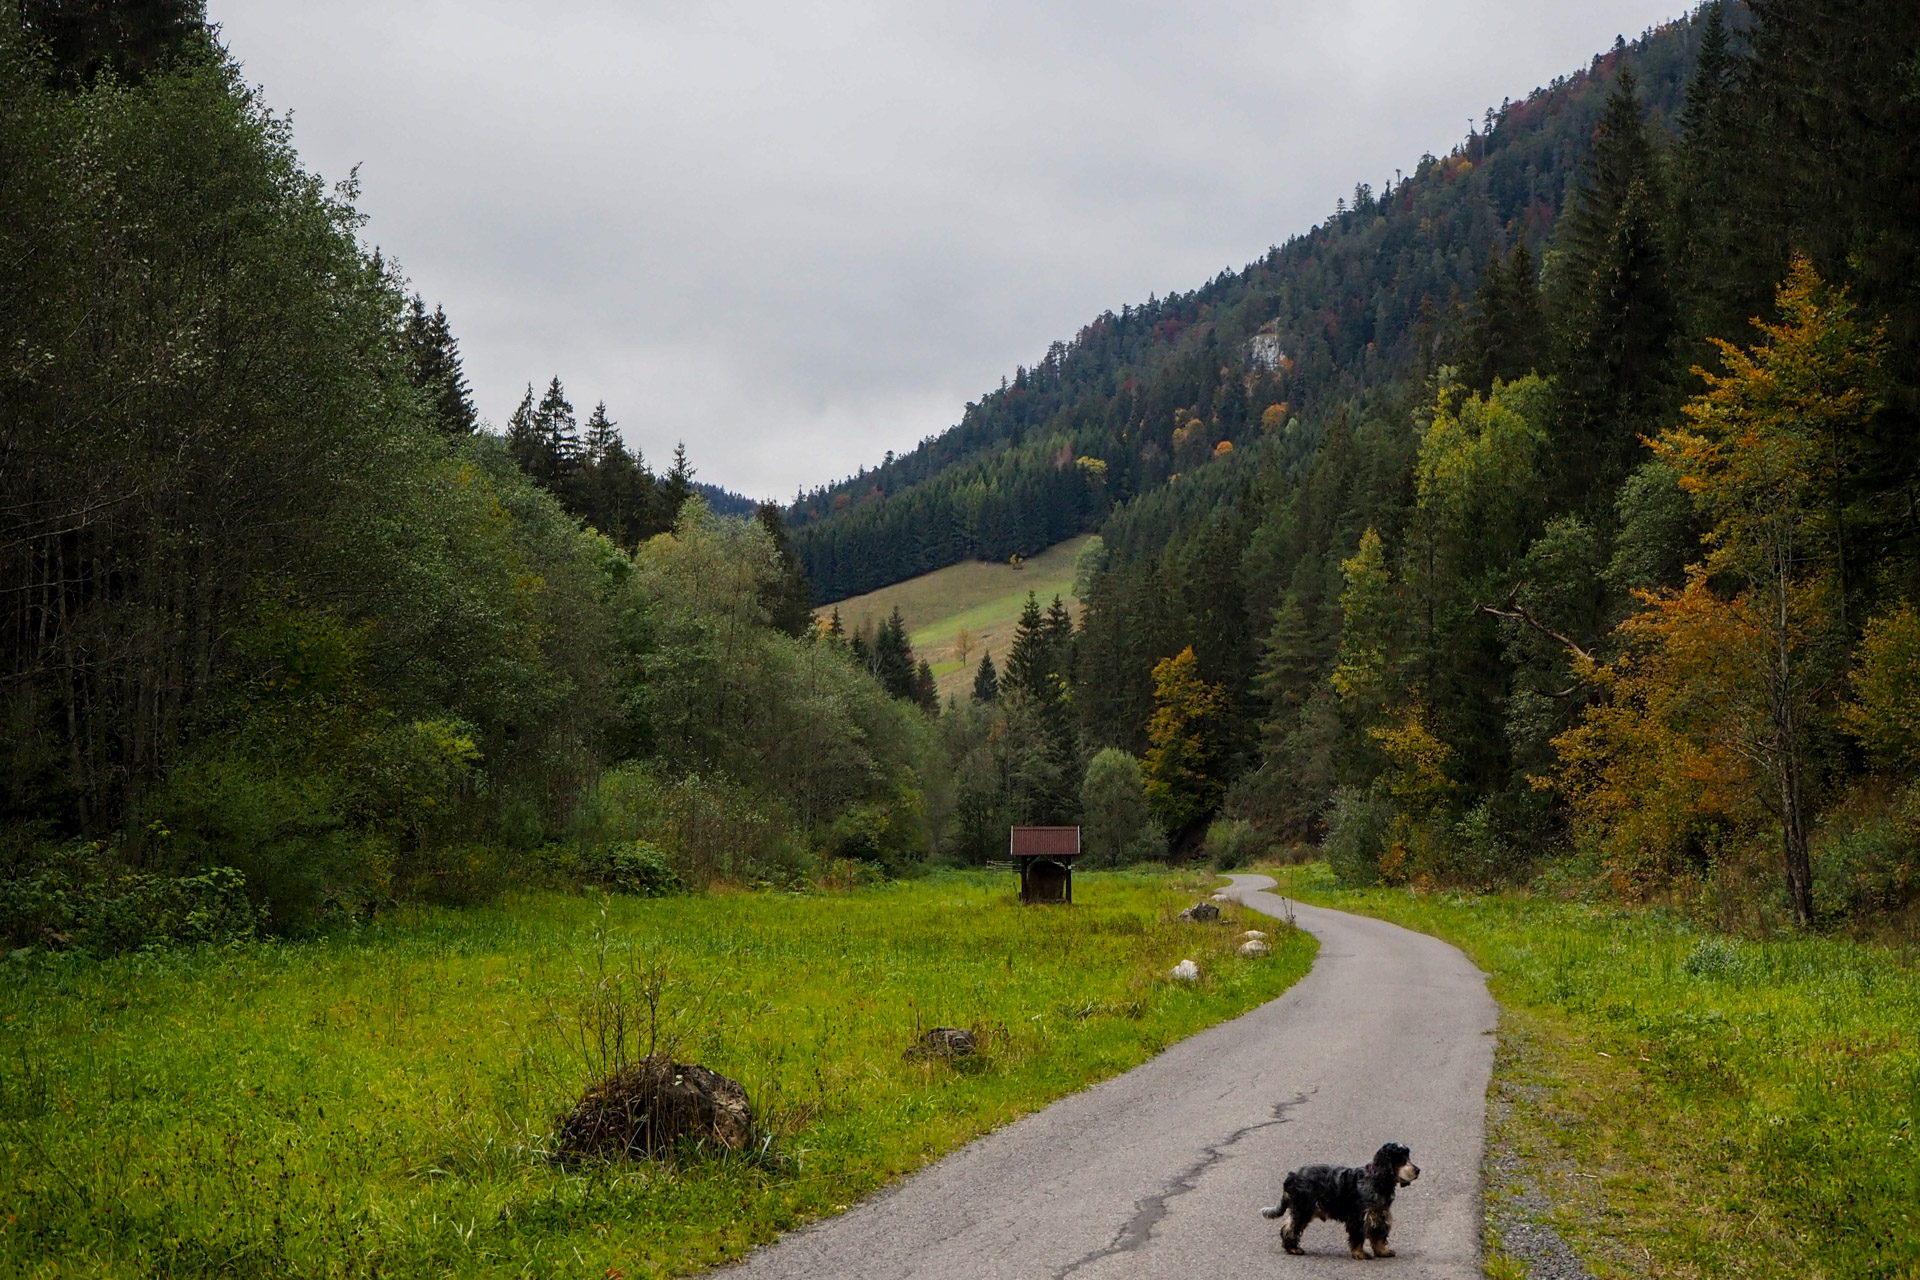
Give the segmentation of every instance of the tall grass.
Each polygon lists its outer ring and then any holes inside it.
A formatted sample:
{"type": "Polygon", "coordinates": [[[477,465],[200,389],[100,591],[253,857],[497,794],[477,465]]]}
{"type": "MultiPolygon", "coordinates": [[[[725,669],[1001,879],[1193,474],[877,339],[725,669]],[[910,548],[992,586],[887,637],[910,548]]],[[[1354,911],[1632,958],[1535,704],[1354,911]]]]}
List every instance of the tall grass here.
{"type": "Polygon", "coordinates": [[[1662,911],[1572,903],[1525,895],[1416,894],[1395,890],[1339,891],[1322,865],[1276,870],[1285,888],[1309,900],[1378,915],[1456,942],[1493,975],[1492,989],[1502,1003],[1548,1014],[1565,1028],[1564,1051],[1606,1058],[1613,1081],[1588,1094],[1588,1112],[1565,1127],[1566,1157],[1600,1179],[1616,1213],[1594,1235],[1596,1266],[1628,1236],[1635,1262],[1618,1274],[1908,1276],[1920,1273],[1920,967],[1911,953],[1813,935],[1754,942],[1710,933],[1662,911]]]}
{"type": "Polygon", "coordinates": [[[1274,996],[1307,970],[1313,947],[1305,935],[1282,935],[1270,960],[1232,955],[1235,928],[1185,926],[1171,916],[1194,898],[1159,875],[1077,876],[1075,908],[1019,908],[1004,877],[956,874],[839,895],[751,894],[599,903],[556,895],[524,896],[492,909],[402,911],[349,937],[221,951],[135,955],[104,961],[16,952],[0,973],[0,1274],[75,1276],[665,1275],[719,1262],[850,1200],[1053,1098],[1136,1064],[1168,1043],[1274,996]],[[742,1081],[764,1130],[752,1151],[627,1165],[560,1166],[546,1157],[556,1119],[587,1083],[577,1019],[604,974],[604,964],[664,978],[661,1034],[683,1054],[742,1081]],[[918,1031],[939,1024],[975,1027],[987,1048],[977,1062],[953,1064],[908,1055],[918,1031]],[[1166,982],[1165,970],[1190,955],[1208,976],[1194,987],[1166,982]]]}

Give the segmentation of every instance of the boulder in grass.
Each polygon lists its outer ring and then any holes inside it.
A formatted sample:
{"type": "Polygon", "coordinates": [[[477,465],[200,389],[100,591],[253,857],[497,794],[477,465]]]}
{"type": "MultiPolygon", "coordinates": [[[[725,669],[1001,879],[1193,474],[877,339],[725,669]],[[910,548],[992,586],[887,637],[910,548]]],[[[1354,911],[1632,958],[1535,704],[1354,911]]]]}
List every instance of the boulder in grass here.
{"type": "Polygon", "coordinates": [[[646,1158],[669,1150],[684,1137],[731,1149],[741,1149],[751,1141],[753,1117],[747,1096],[740,1083],[698,1064],[681,1064],[658,1056],[626,1065],[590,1088],[563,1120],[556,1153],[561,1160],[646,1158]]]}
{"type": "Polygon", "coordinates": [[[923,1034],[909,1052],[910,1056],[948,1060],[970,1057],[978,1051],[976,1036],[968,1029],[952,1027],[935,1027],[923,1034]]]}
{"type": "Polygon", "coordinates": [[[1232,904],[1237,903],[1237,899],[1228,893],[1220,892],[1212,895],[1211,902],[1222,904],[1232,904]]]}
{"type": "Polygon", "coordinates": [[[1238,950],[1240,955],[1248,957],[1261,957],[1270,954],[1271,949],[1265,941],[1252,939],[1242,943],[1238,950]]]}
{"type": "Polygon", "coordinates": [[[1178,918],[1184,921],[1199,923],[1208,923],[1216,921],[1221,917],[1219,907],[1209,902],[1201,902],[1180,913],[1178,918]]]}
{"type": "Polygon", "coordinates": [[[1198,967],[1192,959],[1185,959],[1178,964],[1169,972],[1173,980],[1190,983],[1198,981],[1200,974],[1198,967]]]}
{"type": "Polygon", "coordinates": [[[1243,940],[1264,942],[1269,939],[1269,935],[1263,931],[1257,930],[1247,930],[1242,935],[1243,940]]]}

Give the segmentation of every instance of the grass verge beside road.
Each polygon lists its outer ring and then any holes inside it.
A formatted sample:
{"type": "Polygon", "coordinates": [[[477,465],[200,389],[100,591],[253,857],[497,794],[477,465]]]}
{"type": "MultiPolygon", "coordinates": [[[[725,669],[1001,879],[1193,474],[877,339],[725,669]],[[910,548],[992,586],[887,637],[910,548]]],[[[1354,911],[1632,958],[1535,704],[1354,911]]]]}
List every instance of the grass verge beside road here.
{"type": "Polygon", "coordinates": [[[1490,1276],[1521,1277],[1539,1225],[1559,1234],[1597,1276],[1743,1276],[1912,1277],[1920,1274],[1920,971],[1913,955],[1832,938],[1802,937],[1756,942],[1708,934],[1661,911],[1590,905],[1527,896],[1342,889],[1319,864],[1271,870],[1284,894],[1381,918],[1452,941],[1488,972],[1501,1009],[1501,1042],[1489,1107],[1490,1276]]]}
{"type": "Polygon", "coordinates": [[[526,895],[490,909],[400,911],[353,936],[224,952],[138,955],[102,962],[35,951],[0,959],[0,1276],[647,1276],[687,1272],[737,1256],[1054,1099],[1137,1064],[1174,1041],[1275,997],[1311,966],[1312,939],[1275,929],[1275,955],[1255,961],[1233,954],[1241,924],[1193,927],[1172,918],[1217,880],[1116,873],[1077,875],[1072,909],[1018,907],[1007,875],[952,874],[841,895],[744,894],[652,900],[526,895]],[[661,1026],[683,1060],[701,1061],[746,1085],[768,1142],[750,1154],[563,1168],[545,1158],[556,1119],[587,1082],[581,1056],[567,1047],[604,957],[610,970],[665,975],[661,1026]],[[907,1056],[919,1030],[941,1024],[975,1028],[985,1051],[957,1066],[907,1056]],[[1184,957],[1200,963],[1203,981],[1171,984],[1165,972],[1184,957]]]}

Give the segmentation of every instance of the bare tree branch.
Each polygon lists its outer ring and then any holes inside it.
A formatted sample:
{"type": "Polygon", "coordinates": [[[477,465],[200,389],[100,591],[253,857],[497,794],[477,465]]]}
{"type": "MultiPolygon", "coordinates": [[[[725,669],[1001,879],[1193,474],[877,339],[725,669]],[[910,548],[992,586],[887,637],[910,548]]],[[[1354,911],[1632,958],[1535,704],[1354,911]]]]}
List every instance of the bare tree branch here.
{"type": "MultiPolygon", "coordinates": [[[[1572,641],[1531,614],[1521,602],[1521,589],[1517,588],[1507,592],[1507,600],[1500,609],[1488,604],[1475,604],[1472,611],[1478,614],[1491,614],[1497,618],[1512,618],[1541,633],[1581,660],[1599,666],[1593,654],[1575,645],[1572,641]]],[[[1562,699],[1573,692],[1570,688],[1566,693],[1555,693],[1554,697],[1562,699]]]]}

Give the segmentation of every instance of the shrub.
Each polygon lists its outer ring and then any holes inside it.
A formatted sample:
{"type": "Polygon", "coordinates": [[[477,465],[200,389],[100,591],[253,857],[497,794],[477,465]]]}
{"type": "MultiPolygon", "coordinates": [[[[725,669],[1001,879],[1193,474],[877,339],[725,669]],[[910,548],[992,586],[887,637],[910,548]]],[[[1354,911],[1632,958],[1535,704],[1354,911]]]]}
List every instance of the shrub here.
{"type": "Polygon", "coordinates": [[[1898,910],[1920,900],[1920,821],[1920,788],[1912,788],[1892,802],[1879,798],[1857,798],[1823,821],[1812,846],[1812,865],[1816,903],[1821,915],[1859,915],[1898,910]]]}
{"type": "MultiPolygon", "coordinates": [[[[638,763],[608,769],[588,791],[574,815],[572,838],[585,850],[644,842],[662,853],[680,885],[702,889],[714,883],[768,881],[784,883],[805,879],[812,868],[804,847],[778,803],[766,799],[722,776],[692,774],[666,781],[638,763]]],[[[892,849],[890,828],[874,834],[874,850],[892,849]]]]}
{"type": "Polygon", "coordinates": [[[1244,866],[1265,852],[1269,843],[1249,821],[1234,819],[1219,819],[1210,824],[1203,845],[1204,855],[1214,868],[1221,871],[1233,870],[1244,866]]]}
{"type": "Polygon", "coordinates": [[[1391,803],[1356,787],[1341,787],[1334,794],[1327,818],[1328,829],[1323,848],[1328,865],[1344,884],[1357,885],[1378,883],[1386,839],[1394,815],[1391,803]]]}
{"type": "Polygon", "coordinates": [[[1150,819],[1122,852],[1122,860],[1130,866],[1146,863],[1164,863],[1167,857],[1169,844],[1167,834],[1158,822],[1150,819]]]}
{"type": "Polygon", "coordinates": [[[608,847],[604,852],[604,881],[610,888],[642,896],[666,896],[680,889],[679,878],[663,852],[649,842],[636,840],[608,847]]]}
{"type": "Polygon", "coordinates": [[[0,937],[12,948],[39,944],[57,948],[73,947],[98,955],[175,946],[232,944],[254,938],[260,916],[247,897],[244,875],[230,867],[218,867],[189,877],[118,872],[100,856],[104,851],[89,847],[67,850],[57,863],[0,881],[0,937]]]}

